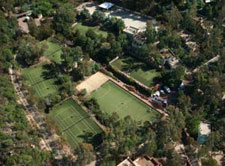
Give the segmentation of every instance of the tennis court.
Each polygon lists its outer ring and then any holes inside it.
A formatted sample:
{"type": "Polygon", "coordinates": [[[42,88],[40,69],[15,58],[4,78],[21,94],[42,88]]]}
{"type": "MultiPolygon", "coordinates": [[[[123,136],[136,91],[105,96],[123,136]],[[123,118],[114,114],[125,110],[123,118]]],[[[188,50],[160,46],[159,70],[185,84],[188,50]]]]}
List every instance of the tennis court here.
{"type": "Polygon", "coordinates": [[[59,93],[58,92],[58,87],[54,84],[55,80],[53,79],[46,79],[43,74],[45,71],[43,67],[44,64],[41,64],[39,65],[34,66],[24,69],[22,72],[23,75],[28,82],[30,86],[34,89],[35,93],[40,97],[45,97],[51,94],[59,93]]]}
{"type": "Polygon", "coordinates": [[[95,98],[99,104],[101,110],[110,114],[114,113],[112,112],[117,112],[120,117],[123,118],[129,115],[133,119],[137,121],[148,121],[152,122],[160,118],[160,114],[147,105],[143,102],[134,96],[117,85],[111,81],[108,81],[95,91],[91,94],[90,98],[95,98]]]}
{"type": "Polygon", "coordinates": [[[68,99],[68,100],[59,105],[55,106],[49,115],[51,119],[55,121],[56,124],[59,128],[62,133],[62,135],[68,142],[72,148],[75,148],[78,144],[80,142],[84,142],[86,138],[87,140],[87,134],[89,133],[93,133],[91,134],[95,135],[102,132],[100,128],[91,118],[74,100],[70,99],[68,99]]]}
{"type": "Polygon", "coordinates": [[[149,87],[152,87],[153,83],[155,78],[160,76],[160,72],[158,72],[154,69],[152,69],[146,64],[131,57],[122,57],[124,58],[120,58],[113,62],[111,65],[126,73],[127,73],[133,78],[140,82],[149,87]]]}
{"type": "Polygon", "coordinates": [[[61,48],[60,44],[53,42],[50,39],[48,40],[43,41],[39,44],[43,44],[47,45],[47,48],[44,53],[44,57],[45,55],[49,60],[54,61],[58,63],[62,62],[61,61],[62,47],[61,48]]]}

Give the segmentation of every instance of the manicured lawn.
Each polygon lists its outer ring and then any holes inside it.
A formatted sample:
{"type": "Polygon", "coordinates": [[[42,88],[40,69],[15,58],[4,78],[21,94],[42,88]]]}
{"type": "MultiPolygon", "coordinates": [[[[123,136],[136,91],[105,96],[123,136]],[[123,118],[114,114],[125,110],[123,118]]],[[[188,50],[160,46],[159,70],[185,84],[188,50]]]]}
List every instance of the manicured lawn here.
{"type": "Polygon", "coordinates": [[[22,73],[24,77],[25,77],[29,84],[34,90],[37,96],[38,95],[40,97],[46,97],[50,94],[54,94],[58,93],[58,89],[56,85],[54,84],[55,80],[53,79],[49,79],[45,78],[44,74],[46,70],[45,70],[43,66],[45,64],[41,64],[39,65],[33,66],[22,70],[22,73]]]}
{"type": "Polygon", "coordinates": [[[92,27],[83,25],[79,23],[78,24],[74,26],[74,30],[78,30],[83,34],[85,34],[89,29],[93,29],[98,35],[101,35],[106,38],[108,34],[107,32],[101,30],[97,27],[92,27]]]}
{"type": "Polygon", "coordinates": [[[49,40],[44,40],[46,41],[42,41],[41,44],[46,44],[48,46],[46,51],[44,52],[44,56],[45,56],[49,59],[58,63],[62,62],[61,61],[62,47],[61,45],[60,47],[60,44],[53,42],[49,40]]]}
{"type": "Polygon", "coordinates": [[[59,105],[55,106],[49,115],[52,120],[54,120],[54,121],[59,128],[62,133],[62,135],[72,148],[75,148],[78,144],[80,142],[85,142],[87,138],[87,134],[91,133],[95,135],[101,133],[102,131],[101,129],[91,118],[74,100],[70,99],[68,99],[68,100],[59,105]]]}
{"type": "Polygon", "coordinates": [[[152,69],[148,66],[142,62],[139,61],[131,57],[124,57],[126,58],[121,58],[112,63],[112,65],[116,67],[122,71],[123,71],[129,74],[130,76],[139,81],[145,85],[151,87],[154,79],[155,78],[160,76],[160,72],[155,71],[157,70],[152,69]]]}
{"type": "Polygon", "coordinates": [[[120,117],[123,118],[129,115],[135,120],[144,122],[145,121],[150,121],[152,122],[156,120],[160,117],[160,114],[147,105],[137,98],[117,85],[110,81],[109,81],[104,84],[98,89],[91,94],[90,98],[95,98],[99,104],[101,110],[110,114],[114,113],[112,112],[117,112],[120,117]]]}

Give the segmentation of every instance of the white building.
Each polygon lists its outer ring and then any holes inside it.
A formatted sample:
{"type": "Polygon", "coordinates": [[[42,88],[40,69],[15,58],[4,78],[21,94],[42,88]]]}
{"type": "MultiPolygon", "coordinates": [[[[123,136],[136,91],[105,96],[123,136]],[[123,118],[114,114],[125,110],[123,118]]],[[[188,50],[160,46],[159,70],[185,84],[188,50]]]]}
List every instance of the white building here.
{"type": "Polygon", "coordinates": [[[201,144],[205,143],[207,139],[207,138],[211,132],[210,125],[210,124],[202,122],[200,124],[200,129],[197,141],[201,144]]]}

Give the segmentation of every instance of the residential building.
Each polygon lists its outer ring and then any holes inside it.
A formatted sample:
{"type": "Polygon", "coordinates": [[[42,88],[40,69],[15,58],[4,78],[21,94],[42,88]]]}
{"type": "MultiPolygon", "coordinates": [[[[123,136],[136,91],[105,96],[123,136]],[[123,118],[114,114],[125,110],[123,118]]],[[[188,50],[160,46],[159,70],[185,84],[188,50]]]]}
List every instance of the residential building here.
{"type": "Polygon", "coordinates": [[[135,160],[134,161],[131,159],[129,157],[117,165],[118,166],[162,166],[162,164],[156,159],[152,157],[146,156],[142,156],[144,157],[139,157],[135,160]]]}

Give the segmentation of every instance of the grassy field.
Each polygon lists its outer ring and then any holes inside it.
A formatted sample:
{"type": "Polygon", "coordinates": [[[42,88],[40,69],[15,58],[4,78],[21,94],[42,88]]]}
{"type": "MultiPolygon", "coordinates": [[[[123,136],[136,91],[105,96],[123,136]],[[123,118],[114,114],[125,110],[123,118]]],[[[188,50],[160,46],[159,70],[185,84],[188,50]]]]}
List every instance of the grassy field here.
{"type": "Polygon", "coordinates": [[[91,133],[95,135],[102,132],[101,128],[97,125],[85,111],[76,103],[72,99],[68,99],[68,100],[59,105],[55,106],[49,115],[51,119],[55,121],[56,124],[59,128],[62,133],[62,135],[68,142],[72,148],[75,148],[78,144],[79,142],[83,142],[87,141],[87,134],[91,133]]]}
{"type": "Polygon", "coordinates": [[[83,25],[79,23],[78,24],[74,26],[74,30],[78,30],[83,34],[85,34],[89,29],[93,29],[96,33],[96,34],[101,35],[106,38],[108,34],[107,32],[101,30],[97,27],[91,27],[83,25]]]}
{"type": "Polygon", "coordinates": [[[49,59],[58,63],[62,62],[61,61],[62,47],[57,43],[52,42],[49,40],[44,40],[46,41],[42,41],[41,44],[46,44],[48,47],[46,51],[44,52],[44,56],[45,56],[49,59]]]}
{"type": "Polygon", "coordinates": [[[159,76],[160,76],[160,72],[158,72],[155,70],[150,68],[145,64],[131,57],[127,57],[125,58],[121,58],[112,63],[112,65],[116,67],[122,71],[126,72],[126,73],[130,74],[130,76],[139,81],[145,85],[151,87],[154,79],[155,78],[159,76]]]}
{"type": "Polygon", "coordinates": [[[145,121],[150,121],[152,122],[156,120],[160,117],[160,114],[147,105],[137,98],[110,81],[109,81],[104,84],[98,89],[91,94],[90,98],[95,98],[99,104],[102,111],[112,114],[113,112],[117,112],[120,117],[123,118],[129,115],[135,120],[144,122],[145,121]]]}
{"type": "Polygon", "coordinates": [[[58,89],[56,85],[54,83],[55,80],[53,79],[46,79],[44,75],[45,71],[44,67],[42,66],[45,64],[41,64],[39,65],[33,66],[29,68],[27,68],[22,70],[22,74],[26,79],[29,83],[29,84],[34,90],[36,94],[40,97],[45,97],[49,95],[49,94],[53,94],[58,93],[58,89]]]}

